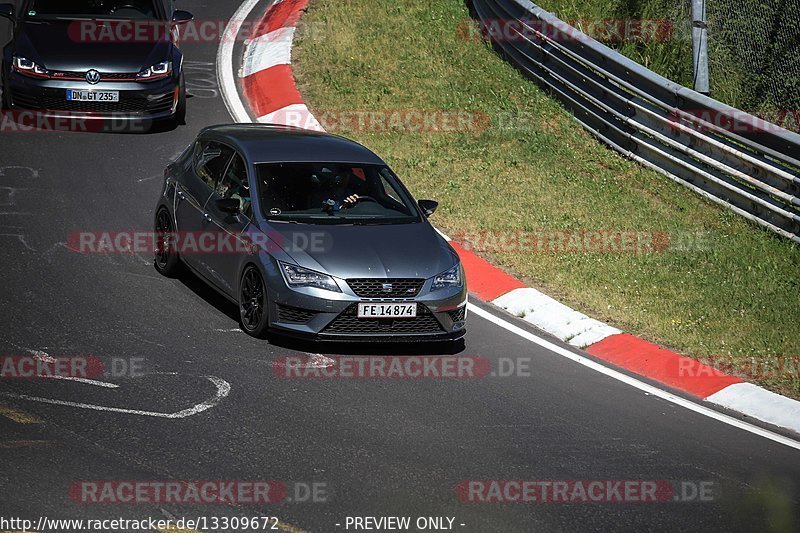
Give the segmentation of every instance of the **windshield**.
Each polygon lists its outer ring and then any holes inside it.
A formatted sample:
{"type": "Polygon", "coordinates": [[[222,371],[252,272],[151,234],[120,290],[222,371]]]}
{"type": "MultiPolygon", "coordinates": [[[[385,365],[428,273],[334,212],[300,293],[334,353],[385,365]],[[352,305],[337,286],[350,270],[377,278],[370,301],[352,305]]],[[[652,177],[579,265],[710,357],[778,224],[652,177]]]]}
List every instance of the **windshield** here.
{"type": "Polygon", "coordinates": [[[25,17],[30,20],[45,20],[58,19],[62,20],[81,19],[136,20],[154,20],[157,16],[157,11],[153,0],[32,0],[28,5],[25,17]]]}
{"type": "Polygon", "coordinates": [[[415,222],[421,220],[413,200],[400,185],[397,178],[387,166],[320,163],[280,163],[257,165],[262,207],[265,216],[271,220],[307,223],[351,224],[377,224],[415,222]]]}

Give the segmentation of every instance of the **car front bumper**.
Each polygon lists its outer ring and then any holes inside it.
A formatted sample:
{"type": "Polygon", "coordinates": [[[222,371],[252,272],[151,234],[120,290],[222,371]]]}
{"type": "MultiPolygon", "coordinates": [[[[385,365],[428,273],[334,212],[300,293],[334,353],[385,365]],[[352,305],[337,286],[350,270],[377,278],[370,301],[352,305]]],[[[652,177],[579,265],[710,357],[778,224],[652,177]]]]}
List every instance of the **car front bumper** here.
{"type": "Polygon", "coordinates": [[[270,283],[270,327],[275,333],[321,341],[376,342],[422,342],[455,340],[466,334],[467,292],[466,286],[430,291],[431,280],[427,280],[416,298],[392,299],[362,298],[353,293],[346,284],[338,280],[343,292],[339,293],[317,289],[305,289],[295,290],[288,288],[282,278],[277,278],[270,283]],[[417,318],[357,318],[358,303],[384,303],[415,303],[417,307],[417,318]]]}
{"type": "Polygon", "coordinates": [[[172,117],[177,109],[179,94],[179,81],[172,77],[159,81],[144,83],[134,81],[102,82],[92,85],[83,80],[77,81],[28,77],[12,71],[8,75],[8,79],[5,87],[9,92],[12,111],[30,110],[38,115],[57,118],[74,118],[78,117],[90,120],[121,121],[166,119],[172,117]],[[66,96],[68,90],[119,91],[119,102],[77,102],[67,101],[66,96]]]}

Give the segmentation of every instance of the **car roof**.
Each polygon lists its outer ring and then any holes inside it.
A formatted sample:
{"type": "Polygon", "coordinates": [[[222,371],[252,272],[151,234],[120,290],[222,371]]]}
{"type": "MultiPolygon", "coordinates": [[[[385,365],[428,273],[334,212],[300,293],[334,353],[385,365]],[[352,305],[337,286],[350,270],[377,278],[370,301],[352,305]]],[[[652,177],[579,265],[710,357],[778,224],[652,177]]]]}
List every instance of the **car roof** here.
{"type": "Polygon", "coordinates": [[[240,150],[248,161],[253,164],[277,162],[314,162],[385,165],[384,161],[371,151],[358,143],[340,136],[288,126],[273,124],[230,124],[207,127],[201,131],[200,136],[207,139],[214,139],[236,147],[240,150]]]}

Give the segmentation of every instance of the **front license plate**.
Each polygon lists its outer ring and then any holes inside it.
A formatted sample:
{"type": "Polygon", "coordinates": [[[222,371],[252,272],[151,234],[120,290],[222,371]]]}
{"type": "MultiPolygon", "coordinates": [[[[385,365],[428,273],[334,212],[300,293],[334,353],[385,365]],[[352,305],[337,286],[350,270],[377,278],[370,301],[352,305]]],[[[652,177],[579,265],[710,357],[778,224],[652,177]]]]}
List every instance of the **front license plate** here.
{"type": "Polygon", "coordinates": [[[99,91],[77,90],[67,90],[66,97],[67,101],[98,102],[119,102],[119,91],[99,91]]]}
{"type": "Polygon", "coordinates": [[[417,315],[417,304],[379,303],[362,303],[358,305],[358,318],[415,318],[417,315]]]}

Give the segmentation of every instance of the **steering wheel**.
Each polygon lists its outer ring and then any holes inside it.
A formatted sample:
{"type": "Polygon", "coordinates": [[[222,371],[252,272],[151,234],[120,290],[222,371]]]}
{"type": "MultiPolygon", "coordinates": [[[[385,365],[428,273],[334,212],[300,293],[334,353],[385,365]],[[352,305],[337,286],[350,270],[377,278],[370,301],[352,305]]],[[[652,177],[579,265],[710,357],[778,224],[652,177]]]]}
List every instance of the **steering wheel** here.
{"type": "Polygon", "coordinates": [[[369,201],[377,203],[379,202],[376,199],[370,196],[366,195],[356,195],[356,203],[351,204],[345,203],[341,206],[346,209],[351,209],[357,206],[359,202],[364,201],[369,201]]]}
{"type": "Polygon", "coordinates": [[[379,202],[373,197],[368,195],[358,195],[357,198],[359,202],[362,201],[369,201],[377,203],[379,202]]]}
{"type": "Polygon", "coordinates": [[[131,9],[143,14],[148,13],[139,6],[131,4],[124,4],[116,6],[109,10],[109,13],[112,14],[116,13],[118,10],[131,9]]]}

